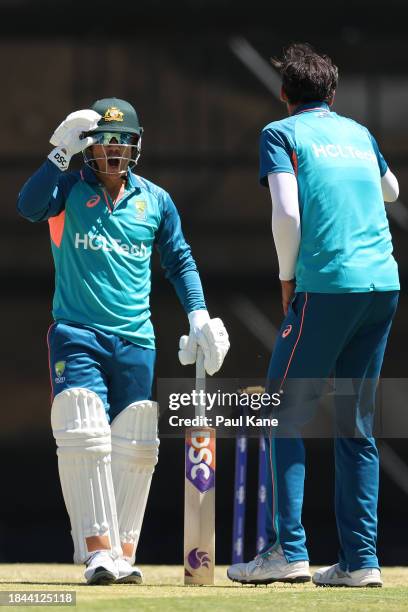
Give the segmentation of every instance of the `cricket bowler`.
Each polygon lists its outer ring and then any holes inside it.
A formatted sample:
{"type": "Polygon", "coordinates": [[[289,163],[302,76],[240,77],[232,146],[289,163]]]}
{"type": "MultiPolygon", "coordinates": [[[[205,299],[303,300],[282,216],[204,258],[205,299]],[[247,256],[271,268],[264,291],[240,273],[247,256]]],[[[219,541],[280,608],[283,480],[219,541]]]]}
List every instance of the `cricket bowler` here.
{"type": "Polygon", "coordinates": [[[48,221],[55,269],[55,291],[53,303],[53,323],[48,332],[49,360],[52,394],[51,424],[57,447],[59,473],[64,499],[70,519],[75,563],[86,563],[85,578],[88,584],[141,583],[143,575],[134,562],[153,472],[158,459],[159,440],[157,435],[158,405],[151,399],[155,357],[155,341],[149,306],[152,247],[157,247],[167,277],[172,283],[189,320],[190,333],[180,339],[179,359],[183,365],[195,363],[198,345],[203,349],[205,370],[211,375],[219,370],[229,348],[228,334],[221,320],[208,315],[198,270],[182,232],[179,215],[169,193],[133,172],[140,155],[143,130],[132,104],[117,98],[97,100],[91,108],[71,113],[56,129],[50,140],[54,147],[47,159],[23,187],[18,198],[18,212],[31,222],[48,221]],[[82,151],[85,163],[80,171],[68,171],[71,156],[82,151]]]}
{"type": "Polygon", "coordinates": [[[228,571],[229,578],[242,583],[307,582],[311,579],[305,533],[301,518],[305,475],[305,450],[300,431],[302,411],[308,404],[308,381],[326,379],[333,374],[337,380],[353,380],[356,388],[351,404],[339,397],[335,413],[337,426],[344,434],[335,437],[335,509],[339,541],[338,563],[320,569],[312,576],[315,585],[361,587],[382,585],[379,562],[376,554],[379,457],[372,431],[375,391],[399,294],[399,278],[384,203],[398,198],[398,183],[383,157],[374,138],[364,126],[331,110],[338,80],[338,70],[329,57],[318,53],[309,44],[291,44],[280,59],[271,61],[282,75],[281,99],[286,105],[289,117],[269,124],[262,131],[260,142],[260,183],[270,189],[272,201],[272,231],[278,258],[284,317],[271,359],[267,378],[270,389],[279,390],[284,404],[286,392],[293,379],[298,379],[305,395],[299,395],[293,421],[285,423],[287,435],[269,434],[266,439],[269,473],[268,484],[269,516],[267,522],[268,545],[252,562],[232,565],[228,571]]]}

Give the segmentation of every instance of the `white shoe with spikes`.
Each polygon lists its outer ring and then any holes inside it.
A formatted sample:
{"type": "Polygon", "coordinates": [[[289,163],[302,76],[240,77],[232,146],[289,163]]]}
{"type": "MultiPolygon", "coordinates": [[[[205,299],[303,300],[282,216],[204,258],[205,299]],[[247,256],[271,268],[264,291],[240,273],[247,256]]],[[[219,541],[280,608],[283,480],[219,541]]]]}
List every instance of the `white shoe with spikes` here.
{"type": "Polygon", "coordinates": [[[342,571],[338,563],[334,565],[318,569],[313,575],[313,583],[317,586],[326,586],[339,587],[343,586],[348,587],[382,587],[383,583],[382,583],[380,570],[377,568],[365,568],[353,571],[342,571]]]}
{"type": "Polygon", "coordinates": [[[301,583],[308,582],[311,580],[308,561],[304,560],[288,563],[280,546],[276,549],[273,549],[256,557],[248,563],[240,563],[230,566],[227,571],[227,575],[232,581],[239,582],[243,584],[268,584],[274,582],[301,583]]]}

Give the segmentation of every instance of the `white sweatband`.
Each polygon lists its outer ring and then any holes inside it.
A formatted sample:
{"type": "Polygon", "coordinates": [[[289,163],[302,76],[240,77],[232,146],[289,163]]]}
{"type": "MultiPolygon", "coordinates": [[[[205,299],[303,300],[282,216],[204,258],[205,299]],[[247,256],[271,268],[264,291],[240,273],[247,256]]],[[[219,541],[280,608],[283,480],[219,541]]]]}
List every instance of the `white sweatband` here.
{"type": "Polygon", "coordinates": [[[68,167],[72,156],[67,155],[65,151],[61,147],[56,147],[49,153],[48,158],[51,161],[62,171],[67,171],[68,167]]]}
{"type": "Polygon", "coordinates": [[[272,231],[279,263],[279,276],[280,280],[288,281],[294,278],[301,237],[300,215],[299,208],[297,180],[295,176],[289,173],[269,173],[268,180],[272,201],[272,231]]]}

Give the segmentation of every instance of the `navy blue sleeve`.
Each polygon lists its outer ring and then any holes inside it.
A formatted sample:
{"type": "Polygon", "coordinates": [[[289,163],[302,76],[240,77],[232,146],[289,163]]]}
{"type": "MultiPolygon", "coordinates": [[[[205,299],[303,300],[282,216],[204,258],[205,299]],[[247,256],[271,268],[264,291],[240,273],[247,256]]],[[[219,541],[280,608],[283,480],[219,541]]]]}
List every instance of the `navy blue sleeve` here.
{"type": "Polygon", "coordinates": [[[190,247],[186,242],[182,232],[179,214],[169,194],[163,191],[163,196],[160,201],[162,216],[159,228],[156,237],[156,245],[160,254],[162,266],[165,270],[165,275],[173,285],[186,313],[199,309],[206,309],[202,286],[195,262],[192,256],[190,247]]]}
{"type": "Polygon", "coordinates": [[[18,196],[17,209],[20,214],[27,219],[33,222],[46,220],[51,217],[56,216],[65,208],[65,203],[67,195],[73,183],[76,182],[76,177],[71,173],[64,173],[54,164],[48,159],[30,178],[24,185],[18,196]]]}
{"type": "Polygon", "coordinates": [[[265,127],[261,134],[260,141],[260,166],[259,177],[260,183],[264,186],[268,187],[268,173],[274,173],[283,172],[295,174],[292,162],[293,148],[293,144],[290,140],[289,135],[282,129],[278,129],[271,124],[265,127]]]}
{"type": "Polygon", "coordinates": [[[367,130],[376,156],[380,171],[381,178],[382,177],[383,177],[388,169],[388,165],[385,160],[379,149],[378,145],[375,139],[371,133],[367,130]]]}

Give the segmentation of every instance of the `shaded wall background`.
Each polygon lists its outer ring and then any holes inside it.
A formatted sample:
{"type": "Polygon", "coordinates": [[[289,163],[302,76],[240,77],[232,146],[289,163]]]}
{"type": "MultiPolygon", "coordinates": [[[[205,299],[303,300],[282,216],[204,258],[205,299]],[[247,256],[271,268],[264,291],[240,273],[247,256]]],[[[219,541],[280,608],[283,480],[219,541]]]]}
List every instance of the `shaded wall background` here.
{"type": "MultiPolygon", "coordinates": [[[[291,3],[291,8],[254,0],[251,5],[224,0],[122,3],[114,7],[111,3],[43,2],[0,0],[1,137],[0,142],[0,178],[2,205],[0,209],[0,261],[2,322],[1,351],[2,400],[0,440],[3,503],[0,508],[0,561],[69,561],[72,555],[68,524],[58,478],[54,444],[49,423],[49,377],[45,337],[51,318],[53,275],[47,224],[31,224],[16,215],[15,204],[19,188],[48,155],[50,134],[69,112],[89,106],[95,99],[115,95],[135,104],[145,130],[139,173],[168,190],[179,208],[185,232],[199,266],[211,314],[223,318],[230,332],[232,348],[223,370],[223,377],[264,377],[270,353],[237,314],[237,303],[247,300],[276,326],[280,325],[281,315],[276,258],[270,232],[270,204],[268,192],[258,185],[258,135],[265,123],[285,116],[285,109],[231,52],[231,38],[242,35],[266,58],[280,53],[282,46],[293,40],[307,41],[332,56],[342,75],[334,109],[366,124],[374,133],[389,164],[400,180],[402,203],[408,196],[408,78],[406,62],[408,48],[401,13],[403,2],[389,2],[386,15],[375,3],[355,0],[352,17],[346,15],[344,3],[336,2],[313,9],[291,3]]],[[[162,445],[140,545],[139,562],[179,563],[182,557],[183,445],[180,440],[164,440],[162,445]]],[[[332,453],[330,440],[307,440],[308,462],[304,516],[313,563],[331,563],[338,550],[333,512],[332,453]]],[[[186,331],[186,318],[155,257],[153,269],[152,315],[156,328],[158,353],[157,376],[187,376],[177,359],[178,336],[186,331]]],[[[382,562],[390,564],[407,563],[407,538],[406,534],[407,492],[384,472],[381,486],[379,548],[382,562]]],[[[406,211],[401,204],[399,220],[390,220],[396,255],[400,265],[403,291],[383,370],[384,377],[406,377],[408,331],[405,289],[408,270],[406,211]]],[[[217,562],[227,563],[230,558],[232,516],[233,442],[221,439],[218,446],[217,530],[217,562]]],[[[254,554],[256,489],[256,444],[250,445],[247,533],[247,555],[254,554]]],[[[397,439],[386,441],[402,461],[408,462],[406,441],[397,439]]]]}

